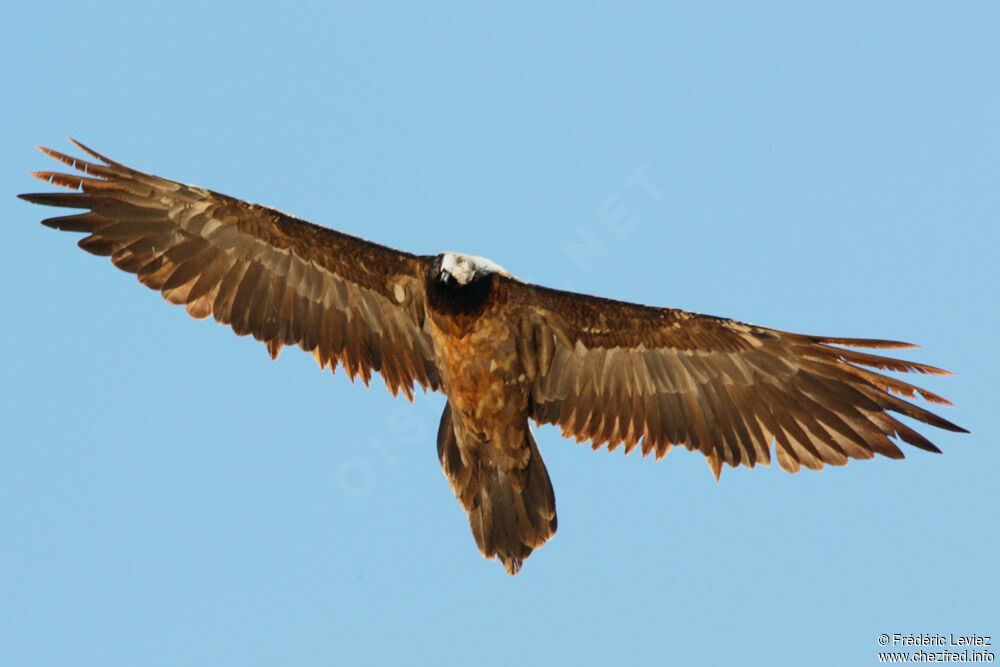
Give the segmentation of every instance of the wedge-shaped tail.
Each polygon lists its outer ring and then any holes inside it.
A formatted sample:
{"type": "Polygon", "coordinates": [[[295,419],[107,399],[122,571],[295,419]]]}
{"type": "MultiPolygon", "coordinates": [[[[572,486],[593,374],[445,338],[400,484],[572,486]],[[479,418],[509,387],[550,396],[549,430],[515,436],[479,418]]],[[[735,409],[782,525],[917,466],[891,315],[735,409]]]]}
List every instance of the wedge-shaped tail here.
{"type": "Polygon", "coordinates": [[[467,448],[465,459],[458,438],[469,437],[459,421],[453,418],[450,403],[443,412],[438,434],[438,453],[443,470],[463,508],[468,513],[470,526],[479,549],[488,559],[498,558],[510,575],[516,574],[527,557],[555,534],[557,526],[554,492],[545,466],[536,443],[527,426],[524,431],[525,445],[530,449],[530,457],[524,469],[507,472],[500,470],[485,458],[469,454],[467,448]]]}

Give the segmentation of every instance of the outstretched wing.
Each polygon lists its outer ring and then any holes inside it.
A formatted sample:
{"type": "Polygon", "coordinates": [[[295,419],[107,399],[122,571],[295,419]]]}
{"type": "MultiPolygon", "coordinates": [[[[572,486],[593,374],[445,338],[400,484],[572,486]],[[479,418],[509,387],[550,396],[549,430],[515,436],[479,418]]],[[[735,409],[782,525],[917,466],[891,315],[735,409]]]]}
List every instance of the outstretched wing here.
{"type": "Polygon", "coordinates": [[[520,354],[532,383],[530,415],[538,422],[560,425],[564,436],[591,441],[595,449],[606,443],[611,450],[624,442],[626,454],[642,442],[641,452],[663,457],[674,444],[704,453],[717,479],[723,463],[735,466],[770,462],[770,444],[774,440],[779,464],[788,472],[846,464],[848,458],[867,459],[878,453],[894,459],[904,457],[891,436],[925,450],[939,451],[930,441],[888,413],[895,412],[944,429],[965,432],[961,427],[892,394],[950,404],[938,395],[863,367],[946,375],[946,371],[925,365],[851,350],[843,347],[894,348],[914,346],[899,342],[800,335],[679,310],[646,307],[505,280],[506,306],[521,325],[520,354]]]}
{"type": "Polygon", "coordinates": [[[272,209],[130,169],[74,142],[101,163],[86,162],[43,147],[41,151],[85,175],[36,171],[34,177],[77,191],[19,195],[37,204],[90,210],[42,221],[47,227],[89,234],[78,243],[86,252],[109,257],[115,266],[137,275],[140,282],[161,292],[167,301],[186,305],[187,312],[198,319],[213,315],[218,322],[230,325],[239,336],[249,334],[266,343],[272,357],[276,357],[283,345],[297,345],[313,354],[322,368],[342,363],[352,378],[360,374],[367,385],[373,371],[378,371],[394,395],[401,390],[412,400],[414,382],[435,390],[440,383],[430,340],[424,329],[424,275],[428,260],[309,223],[272,209]]]}

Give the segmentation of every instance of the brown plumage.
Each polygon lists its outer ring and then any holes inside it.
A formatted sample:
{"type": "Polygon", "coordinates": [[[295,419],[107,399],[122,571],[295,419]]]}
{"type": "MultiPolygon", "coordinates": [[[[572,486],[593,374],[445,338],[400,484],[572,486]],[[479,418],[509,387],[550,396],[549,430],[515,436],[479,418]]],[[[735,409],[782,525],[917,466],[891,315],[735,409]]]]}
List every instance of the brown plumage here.
{"type": "Polygon", "coordinates": [[[86,210],[42,221],[50,228],[86,233],[79,246],[110,261],[197,318],[209,317],[264,342],[273,359],[288,344],[312,353],[322,368],[340,365],[367,384],[377,371],[395,396],[400,391],[412,400],[415,385],[444,392],[449,398],[438,432],[438,453],[445,474],[468,517],[477,544],[487,558],[498,558],[512,575],[527,556],[555,533],[557,523],[552,485],[527,421],[558,424],[567,438],[663,456],[676,444],[704,453],[717,480],[723,466],[770,464],[772,441],[781,467],[790,472],[846,464],[849,458],[904,457],[892,438],[935,453],[938,448],[891,413],[955,432],[964,429],[898,396],[950,404],[938,395],[870,369],[946,375],[934,367],[850,349],[913,347],[896,341],[800,335],[674,309],[649,307],[545,288],[520,281],[487,260],[449,253],[429,257],[409,254],[309,223],[272,209],[133,170],[76,143],[99,162],[86,162],[43,147],[45,154],[83,173],[35,172],[35,177],[74,191],[19,195],[32,203],[86,210]]]}

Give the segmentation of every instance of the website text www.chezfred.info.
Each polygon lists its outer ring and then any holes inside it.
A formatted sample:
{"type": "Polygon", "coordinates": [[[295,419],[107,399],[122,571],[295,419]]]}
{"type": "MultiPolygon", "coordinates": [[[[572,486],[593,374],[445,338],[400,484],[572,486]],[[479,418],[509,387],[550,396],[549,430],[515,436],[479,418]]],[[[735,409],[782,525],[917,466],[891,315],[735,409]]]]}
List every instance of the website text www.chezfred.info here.
{"type": "Polygon", "coordinates": [[[991,636],[976,634],[964,635],[951,633],[946,635],[938,634],[920,634],[884,633],[878,636],[878,644],[888,650],[878,652],[878,662],[883,663],[929,663],[933,662],[974,663],[991,663],[995,661],[995,654],[992,649],[991,636]]]}

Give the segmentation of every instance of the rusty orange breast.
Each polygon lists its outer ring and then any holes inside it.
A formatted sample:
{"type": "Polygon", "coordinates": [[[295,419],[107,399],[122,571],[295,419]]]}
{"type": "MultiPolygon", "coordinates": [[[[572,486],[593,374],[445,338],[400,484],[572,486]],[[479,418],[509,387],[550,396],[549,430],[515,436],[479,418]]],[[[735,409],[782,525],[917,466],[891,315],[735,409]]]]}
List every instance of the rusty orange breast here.
{"type": "Polygon", "coordinates": [[[489,434],[503,428],[525,409],[527,395],[514,333],[505,323],[487,318],[480,319],[465,330],[452,326],[449,317],[439,322],[432,321],[431,333],[446,392],[455,411],[460,414],[468,427],[475,432],[489,434]]]}

